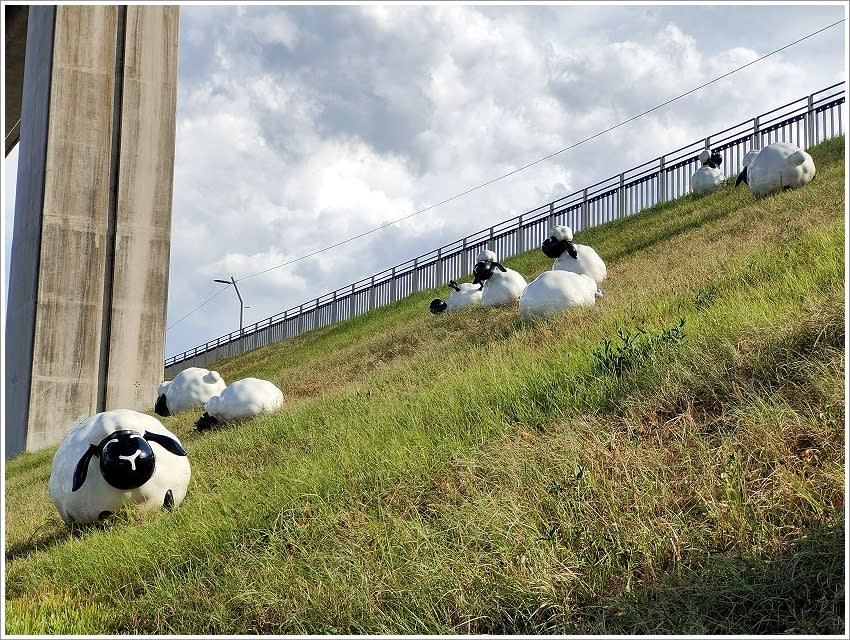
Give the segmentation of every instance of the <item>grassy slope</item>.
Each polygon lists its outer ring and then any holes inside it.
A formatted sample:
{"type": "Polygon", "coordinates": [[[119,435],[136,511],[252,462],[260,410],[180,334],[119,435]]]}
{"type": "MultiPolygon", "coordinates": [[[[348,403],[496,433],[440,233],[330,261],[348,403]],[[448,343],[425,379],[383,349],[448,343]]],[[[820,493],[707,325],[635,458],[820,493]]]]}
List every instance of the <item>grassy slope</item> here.
{"type": "MultiPolygon", "coordinates": [[[[578,235],[578,241],[595,246],[610,266],[605,298],[594,308],[573,311],[554,321],[524,325],[514,307],[430,316],[426,306],[437,291],[426,292],[352,320],[216,364],[227,381],[251,375],[274,380],[288,399],[284,412],[201,435],[192,429],[195,412],[163,419],[188,449],[194,472],[188,498],[174,514],[122,514],[115,522],[83,531],[64,529],[46,494],[53,450],[16,457],[6,467],[6,633],[661,633],[844,633],[844,138],[813,149],[819,175],[808,187],[757,201],[746,188],[728,188],[700,200],[689,197],[578,235]],[[622,358],[622,376],[599,367],[593,351],[640,327],[646,332],[622,358]],[[670,340],[649,342],[667,328],[670,340]],[[672,332],[684,318],[683,338],[672,332]]],[[[551,262],[537,250],[506,261],[531,279],[551,262]]]]}

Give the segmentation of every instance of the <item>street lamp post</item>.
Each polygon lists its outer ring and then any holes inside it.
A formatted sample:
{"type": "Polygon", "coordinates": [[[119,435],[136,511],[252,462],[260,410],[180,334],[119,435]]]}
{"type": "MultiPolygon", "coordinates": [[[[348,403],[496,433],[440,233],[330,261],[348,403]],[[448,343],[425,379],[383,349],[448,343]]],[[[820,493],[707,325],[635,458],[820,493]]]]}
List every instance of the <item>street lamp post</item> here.
{"type": "Polygon", "coordinates": [[[240,321],[239,319],[240,336],[241,338],[243,331],[243,312],[244,306],[243,301],[235,280],[232,275],[230,281],[218,279],[214,279],[214,282],[225,283],[223,284],[233,285],[239,300],[240,304],[240,321]]]}

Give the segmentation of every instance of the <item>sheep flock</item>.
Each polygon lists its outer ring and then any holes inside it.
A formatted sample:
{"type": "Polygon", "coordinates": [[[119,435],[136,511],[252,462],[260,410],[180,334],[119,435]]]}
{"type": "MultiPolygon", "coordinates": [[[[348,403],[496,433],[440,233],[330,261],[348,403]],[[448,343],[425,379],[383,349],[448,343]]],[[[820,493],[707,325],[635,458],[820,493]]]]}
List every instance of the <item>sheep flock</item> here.
{"type": "MultiPolygon", "coordinates": [[[[136,505],[140,510],[174,509],[186,498],[191,473],[188,456],[179,439],[154,416],[127,409],[117,409],[88,416],[69,429],[54,455],[49,482],[49,496],[66,524],[86,524],[107,518],[126,505],[136,505]]],[[[497,254],[488,248],[477,256],[470,283],[449,282],[450,292],[446,299],[432,299],[429,309],[434,315],[471,308],[517,306],[522,320],[529,322],[561,316],[574,307],[590,307],[604,298],[600,286],[608,275],[606,264],[593,247],[574,242],[571,228],[556,224],[539,249],[555,263],[529,283],[522,274],[499,263],[497,254]]],[[[163,416],[204,409],[194,424],[199,432],[281,410],[284,404],[283,392],[270,381],[249,377],[226,384],[218,372],[191,366],[160,384],[153,410],[163,416]]],[[[787,143],[777,142],[747,153],[735,185],[745,183],[757,197],[808,184],[815,175],[815,164],[808,153],[787,143]]],[[[698,158],[701,165],[692,177],[692,194],[700,198],[721,189],[726,179],[720,168],[722,157],[718,151],[703,150],[698,158]]]]}

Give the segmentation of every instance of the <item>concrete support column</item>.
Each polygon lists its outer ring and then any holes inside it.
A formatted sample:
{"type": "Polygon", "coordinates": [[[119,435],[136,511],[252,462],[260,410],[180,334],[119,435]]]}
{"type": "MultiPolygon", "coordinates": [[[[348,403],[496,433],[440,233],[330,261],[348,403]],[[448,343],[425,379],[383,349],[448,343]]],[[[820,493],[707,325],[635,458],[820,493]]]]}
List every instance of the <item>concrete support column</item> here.
{"type": "Polygon", "coordinates": [[[87,415],[112,408],[151,409],[163,374],[175,128],[178,16],[177,6],[30,6],[26,49],[17,190],[6,335],[6,456],[59,443],[68,427],[87,415]]]}

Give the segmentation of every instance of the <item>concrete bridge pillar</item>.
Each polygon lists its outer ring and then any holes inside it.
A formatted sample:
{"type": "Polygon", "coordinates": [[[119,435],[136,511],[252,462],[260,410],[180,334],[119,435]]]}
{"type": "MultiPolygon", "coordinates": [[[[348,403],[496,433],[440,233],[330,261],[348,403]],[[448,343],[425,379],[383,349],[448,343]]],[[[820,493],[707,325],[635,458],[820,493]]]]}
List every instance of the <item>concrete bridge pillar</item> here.
{"type": "Polygon", "coordinates": [[[23,80],[18,175],[6,329],[6,456],[59,443],[68,427],[87,415],[112,408],[151,409],[163,374],[175,132],[178,26],[178,6],[35,5],[29,7],[23,80]]]}

